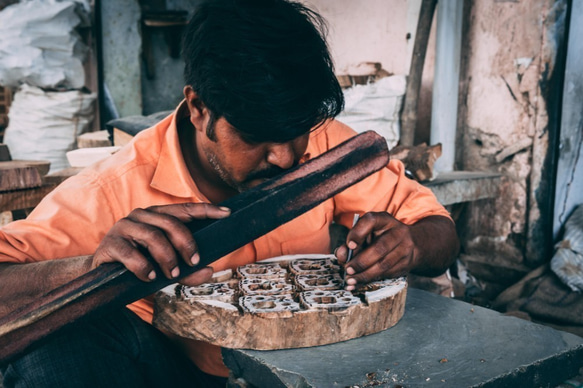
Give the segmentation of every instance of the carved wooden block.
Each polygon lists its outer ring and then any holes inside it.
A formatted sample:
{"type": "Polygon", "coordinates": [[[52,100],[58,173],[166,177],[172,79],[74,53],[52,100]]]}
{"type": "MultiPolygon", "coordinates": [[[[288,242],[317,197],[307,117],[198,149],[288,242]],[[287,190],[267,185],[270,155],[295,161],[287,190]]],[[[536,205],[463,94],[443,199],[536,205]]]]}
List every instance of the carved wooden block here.
{"type": "Polygon", "coordinates": [[[235,303],[235,290],[229,283],[206,283],[196,287],[179,287],[176,289],[181,291],[179,297],[185,300],[217,300],[229,303],[235,303]]]}
{"type": "Polygon", "coordinates": [[[322,290],[313,290],[300,293],[300,300],[302,305],[307,309],[326,309],[334,311],[345,309],[361,303],[360,298],[353,296],[352,292],[341,290],[328,291],[322,290]]]}
{"type": "Polygon", "coordinates": [[[285,279],[272,279],[250,278],[243,278],[239,283],[239,290],[244,295],[272,295],[291,294],[294,290],[293,285],[285,281],[285,279]]]}
{"type": "Polygon", "coordinates": [[[284,278],[288,275],[286,269],[282,267],[278,264],[250,264],[243,266],[237,267],[237,273],[240,278],[250,278],[273,279],[284,278]]]}
{"type": "Polygon", "coordinates": [[[296,286],[300,291],[321,290],[339,290],[343,288],[343,280],[338,273],[333,273],[331,274],[311,274],[297,275],[294,280],[296,286]]]}
{"type": "Polygon", "coordinates": [[[291,295],[269,295],[267,296],[244,296],[239,299],[239,304],[242,308],[244,312],[254,314],[277,313],[292,311],[300,311],[300,305],[295,301],[291,295]]]}
{"type": "Polygon", "coordinates": [[[290,270],[291,274],[295,275],[316,274],[326,274],[337,273],[340,271],[340,267],[336,264],[334,264],[330,258],[318,259],[310,259],[306,258],[304,259],[298,259],[293,261],[290,265],[290,270]]]}
{"type": "Polygon", "coordinates": [[[296,255],[275,258],[253,264],[239,267],[231,279],[225,279],[225,273],[214,275],[212,282],[197,287],[169,286],[155,294],[154,326],[184,337],[206,341],[223,347],[265,350],[314,346],[342,341],[378,332],[396,324],[404,313],[407,284],[404,278],[383,280],[364,285],[351,292],[345,290],[341,269],[333,255],[296,255]]]}

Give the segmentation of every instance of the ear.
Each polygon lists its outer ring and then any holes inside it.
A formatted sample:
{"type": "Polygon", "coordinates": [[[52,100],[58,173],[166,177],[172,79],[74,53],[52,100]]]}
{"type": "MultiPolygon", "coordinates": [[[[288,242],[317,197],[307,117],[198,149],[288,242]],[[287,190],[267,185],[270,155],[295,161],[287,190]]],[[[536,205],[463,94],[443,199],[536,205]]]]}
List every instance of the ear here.
{"type": "Polygon", "coordinates": [[[191,86],[185,86],[183,91],[186,101],[188,107],[190,120],[194,127],[198,130],[204,130],[207,124],[210,117],[208,109],[206,107],[195,91],[193,90],[191,86]]]}

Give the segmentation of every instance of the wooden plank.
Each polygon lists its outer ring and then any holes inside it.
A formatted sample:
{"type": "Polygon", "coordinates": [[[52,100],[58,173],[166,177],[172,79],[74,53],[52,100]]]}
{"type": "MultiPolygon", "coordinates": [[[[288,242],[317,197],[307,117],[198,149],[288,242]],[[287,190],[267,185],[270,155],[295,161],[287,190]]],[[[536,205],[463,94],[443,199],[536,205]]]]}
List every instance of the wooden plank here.
{"type": "Polygon", "coordinates": [[[484,172],[456,171],[447,173],[440,173],[435,180],[423,183],[432,191],[440,203],[445,206],[463,202],[467,202],[496,197],[499,193],[503,178],[501,174],[484,172]]]}
{"type": "MultiPolygon", "coordinates": [[[[385,166],[389,159],[386,140],[373,132],[365,132],[284,174],[230,199],[220,204],[233,210],[229,218],[218,220],[206,220],[187,224],[197,242],[201,259],[197,267],[189,267],[184,262],[179,263],[181,277],[187,276],[307,211],[385,166]],[[244,228],[240,225],[253,226],[244,228]]],[[[110,307],[121,307],[146,296],[176,281],[161,276],[149,283],[141,281],[119,263],[103,264],[96,269],[51,292],[34,302],[0,319],[0,362],[7,361],[23,351],[40,339],[88,314],[110,307]]]]}
{"type": "Polygon", "coordinates": [[[55,184],[48,184],[37,188],[4,192],[0,192],[0,211],[13,211],[23,209],[35,208],[41,200],[49,193],[58,186],[55,184]]]}
{"type": "Polygon", "coordinates": [[[42,180],[41,175],[36,168],[25,163],[17,161],[5,161],[0,163],[0,192],[30,188],[42,186],[42,180]]]}
{"type": "Polygon", "coordinates": [[[0,192],[0,211],[12,211],[24,209],[30,209],[36,207],[40,201],[66,179],[78,173],[81,169],[79,168],[69,168],[46,175],[42,178],[43,182],[42,186],[34,188],[4,192],[0,192]]]}
{"type": "Polygon", "coordinates": [[[415,129],[417,121],[417,106],[421,84],[426,52],[432,23],[437,0],[422,0],[422,3],[418,21],[410,69],[408,79],[403,110],[401,114],[401,129],[400,144],[407,146],[414,146],[414,141],[415,129]]]}

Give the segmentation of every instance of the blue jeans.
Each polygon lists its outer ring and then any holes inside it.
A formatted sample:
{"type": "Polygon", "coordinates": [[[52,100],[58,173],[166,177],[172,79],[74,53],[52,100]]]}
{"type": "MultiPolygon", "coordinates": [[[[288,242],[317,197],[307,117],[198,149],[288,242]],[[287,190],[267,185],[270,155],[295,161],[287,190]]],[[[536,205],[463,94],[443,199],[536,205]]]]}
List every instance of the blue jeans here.
{"type": "Polygon", "coordinates": [[[1,366],[5,388],[19,387],[121,387],[126,388],[141,387],[225,387],[226,379],[203,373],[160,332],[125,308],[120,311],[110,312],[90,320],[74,324],[60,331],[19,358],[6,365],[1,366]]]}

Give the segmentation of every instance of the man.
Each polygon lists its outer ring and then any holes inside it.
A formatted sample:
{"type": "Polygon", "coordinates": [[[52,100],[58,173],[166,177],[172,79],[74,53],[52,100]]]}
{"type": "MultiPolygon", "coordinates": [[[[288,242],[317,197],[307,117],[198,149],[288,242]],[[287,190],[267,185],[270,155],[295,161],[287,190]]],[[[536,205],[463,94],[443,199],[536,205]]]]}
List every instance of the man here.
{"type": "MultiPolygon", "coordinates": [[[[117,154],[69,179],[50,195],[24,220],[7,225],[0,233],[0,316],[105,262],[121,262],[142,281],[150,281],[161,275],[171,279],[179,276],[178,260],[194,266],[199,260],[195,242],[183,223],[193,219],[229,217],[229,210],[215,205],[321,153],[355,135],[351,129],[332,119],[342,110],[343,100],[324,38],[324,23],[316,13],[299,4],[280,0],[207,0],[198,6],[184,36],[185,79],[184,100],[172,115],[140,134],[117,154]],[[158,264],[159,273],[143,255],[145,249],[158,264]],[[54,259],[93,254],[92,258],[54,259]]],[[[383,170],[270,233],[182,280],[185,285],[197,285],[207,280],[216,271],[283,254],[300,253],[327,253],[330,245],[329,225],[334,221],[350,226],[354,212],[363,215],[336,253],[343,264],[349,248],[355,250],[355,257],[346,268],[348,290],[374,279],[398,276],[413,272],[432,276],[443,272],[456,256],[458,245],[453,222],[428,190],[405,177],[401,162],[393,161],[383,170]]],[[[228,371],[221,362],[220,349],[205,343],[164,335],[150,326],[153,306],[149,298],[135,303],[120,312],[73,325],[3,368],[5,386],[174,386],[179,385],[224,386],[228,371]]]]}

